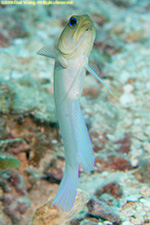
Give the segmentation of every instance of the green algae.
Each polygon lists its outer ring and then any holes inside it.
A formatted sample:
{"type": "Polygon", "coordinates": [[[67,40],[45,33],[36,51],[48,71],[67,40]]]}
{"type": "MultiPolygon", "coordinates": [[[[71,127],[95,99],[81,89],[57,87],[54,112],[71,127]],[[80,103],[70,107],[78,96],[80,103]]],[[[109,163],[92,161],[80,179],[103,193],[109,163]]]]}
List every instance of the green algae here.
{"type": "Polygon", "coordinates": [[[1,152],[0,155],[0,170],[4,170],[9,168],[13,169],[11,168],[18,168],[20,165],[20,161],[14,157],[10,155],[6,154],[5,154],[1,152]]]}

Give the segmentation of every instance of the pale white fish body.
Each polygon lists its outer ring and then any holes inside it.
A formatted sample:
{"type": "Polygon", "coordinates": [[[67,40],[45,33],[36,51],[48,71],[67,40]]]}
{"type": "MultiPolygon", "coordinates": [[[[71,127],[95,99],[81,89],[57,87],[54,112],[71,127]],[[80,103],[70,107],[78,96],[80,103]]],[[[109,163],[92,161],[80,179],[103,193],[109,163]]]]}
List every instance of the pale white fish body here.
{"type": "Polygon", "coordinates": [[[88,15],[82,15],[80,16],[72,16],[63,31],[59,39],[57,49],[52,51],[49,47],[42,48],[38,53],[38,54],[55,59],[54,74],[54,97],[57,117],[63,141],[65,152],[65,171],[56,196],[53,202],[56,206],[65,211],[69,211],[72,207],[74,203],[78,185],[78,179],[79,161],[86,171],[92,171],[94,167],[94,155],[92,145],[79,103],[80,97],[82,93],[85,76],[87,70],[95,77],[106,86],[102,80],[97,75],[88,65],[88,58],[92,48],[95,36],[95,29],[93,23],[88,15]]]}
{"type": "Polygon", "coordinates": [[[70,210],[74,203],[77,190],[78,182],[78,176],[79,160],[83,166],[85,170],[89,171],[93,170],[94,166],[94,156],[90,139],[82,114],[79,104],[79,100],[82,92],[84,82],[85,74],[85,70],[84,66],[87,61],[86,57],[81,57],[73,60],[68,60],[68,68],[63,68],[56,60],[54,70],[54,94],[56,110],[57,117],[64,145],[65,151],[65,172],[56,197],[54,203],[60,208],[66,211],[70,210]]]}
{"type": "Polygon", "coordinates": [[[82,56],[77,58],[69,60],[70,59],[66,60],[68,65],[67,68],[62,67],[58,61],[57,60],[55,61],[54,72],[54,95],[56,106],[58,101],[59,105],[63,103],[63,102],[67,100],[72,102],[77,99],[79,99],[82,93],[82,89],[83,89],[85,74],[86,76],[85,66],[87,63],[87,58],[82,56]]]}

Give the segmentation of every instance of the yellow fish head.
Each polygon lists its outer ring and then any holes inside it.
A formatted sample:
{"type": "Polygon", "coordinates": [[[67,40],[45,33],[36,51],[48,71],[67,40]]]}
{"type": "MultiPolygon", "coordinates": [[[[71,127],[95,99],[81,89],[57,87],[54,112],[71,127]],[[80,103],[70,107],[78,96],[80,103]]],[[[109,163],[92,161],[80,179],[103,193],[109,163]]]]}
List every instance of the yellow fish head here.
{"type": "Polygon", "coordinates": [[[84,14],[85,15],[75,15],[71,16],[67,24],[61,34],[58,43],[58,49],[64,57],[69,58],[74,58],[79,56],[80,55],[85,55],[88,57],[92,49],[95,37],[95,29],[94,25],[92,21],[88,15],[84,14]]]}

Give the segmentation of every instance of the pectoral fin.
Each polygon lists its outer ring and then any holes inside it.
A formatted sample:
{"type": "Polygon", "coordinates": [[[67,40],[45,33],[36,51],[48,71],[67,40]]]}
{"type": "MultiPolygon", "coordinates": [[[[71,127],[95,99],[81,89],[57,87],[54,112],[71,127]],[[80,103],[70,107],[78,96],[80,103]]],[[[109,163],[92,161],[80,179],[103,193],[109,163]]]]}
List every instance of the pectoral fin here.
{"type": "Polygon", "coordinates": [[[89,65],[86,65],[85,67],[87,71],[91,74],[97,79],[108,89],[111,94],[112,94],[112,92],[102,79],[98,76],[92,68],[91,69],[89,65]]]}
{"type": "Polygon", "coordinates": [[[39,55],[40,55],[50,58],[54,59],[58,61],[60,62],[58,63],[60,63],[62,67],[67,68],[68,66],[67,62],[66,61],[62,55],[61,57],[61,55],[56,49],[51,47],[52,46],[47,46],[42,48],[36,53],[39,55]]]}
{"type": "Polygon", "coordinates": [[[57,53],[56,49],[55,49],[50,46],[46,46],[48,47],[44,47],[40,49],[37,53],[39,55],[41,55],[49,58],[56,59],[57,57],[57,53]]]}

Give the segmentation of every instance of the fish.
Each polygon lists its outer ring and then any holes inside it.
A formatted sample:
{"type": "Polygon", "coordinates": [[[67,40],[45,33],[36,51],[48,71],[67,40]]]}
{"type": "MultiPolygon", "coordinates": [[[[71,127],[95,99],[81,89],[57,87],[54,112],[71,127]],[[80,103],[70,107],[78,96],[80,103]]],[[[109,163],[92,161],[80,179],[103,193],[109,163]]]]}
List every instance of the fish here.
{"type": "Polygon", "coordinates": [[[111,91],[107,86],[88,64],[88,59],[93,47],[94,39],[95,41],[96,30],[94,24],[89,15],[84,14],[82,15],[72,15],[62,32],[55,48],[48,46],[44,47],[37,52],[38,54],[55,60],[54,69],[54,98],[57,118],[64,146],[65,154],[65,170],[56,196],[52,204],[64,211],[70,211],[74,204],[77,192],[78,183],[79,162],[81,164],[85,171],[90,172],[94,170],[94,154],[92,144],[80,106],[80,99],[83,89],[86,72],[87,71],[95,77],[111,91]]]}

